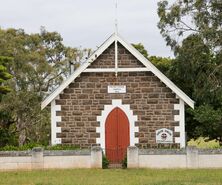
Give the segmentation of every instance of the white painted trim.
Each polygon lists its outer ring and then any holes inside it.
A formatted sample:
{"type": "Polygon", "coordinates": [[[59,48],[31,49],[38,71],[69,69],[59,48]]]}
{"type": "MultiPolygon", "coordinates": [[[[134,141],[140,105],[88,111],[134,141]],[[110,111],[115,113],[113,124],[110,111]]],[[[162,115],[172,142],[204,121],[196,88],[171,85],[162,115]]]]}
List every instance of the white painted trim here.
{"type": "MultiPolygon", "coordinates": [[[[93,72],[116,72],[116,69],[114,68],[88,68],[83,71],[84,72],[90,73],[93,72]]],[[[118,68],[118,72],[143,72],[150,71],[149,69],[145,68],[118,68]]]]}
{"type": "Polygon", "coordinates": [[[117,78],[118,68],[118,46],[117,41],[118,43],[117,38],[117,32],[115,35],[116,39],[115,37],[115,75],[117,78]]]}
{"type": "Polygon", "coordinates": [[[174,106],[174,110],[179,110],[179,115],[174,115],[174,121],[178,121],[179,122],[179,126],[175,126],[174,130],[175,132],[179,132],[180,133],[180,137],[176,137],[175,139],[175,143],[179,143],[180,144],[180,148],[185,148],[186,145],[185,140],[185,105],[183,100],[181,98],[179,101],[179,104],[175,104],[174,106]]]}
{"type": "Polygon", "coordinates": [[[56,113],[57,111],[61,111],[61,105],[56,105],[56,102],[55,102],[58,98],[54,99],[51,103],[51,145],[61,144],[61,138],[57,138],[56,135],[57,133],[61,133],[61,127],[57,127],[57,122],[61,122],[61,116],[57,116],[56,113]]]}
{"type": "Polygon", "coordinates": [[[119,35],[113,34],[110,38],[106,40],[96,52],[92,54],[90,58],[83,64],[67,79],[50,95],[42,102],[41,107],[43,109],[53,100],[71,83],[94,61],[116,40],[120,43],[133,55],[149,70],[155,75],[181,99],[185,102],[191,107],[194,108],[194,101],[191,99],[161,72],[149,61],[138,51],[131,45],[122,39],[119,35]]]}
{"type": "Polygon", "coordinates": [[[119,107],[125,113],[128,118],[129,122],[130,134],[130,146],[135,146],[136,143],[138,143],[138,138],[135,137],[135,132],[139,132],[139,128],[135,126],[135,123],[138,119],[139,118],[135,115],[133,115],[133,111],[131,110],[130,109],[130,105],[123,105],[121,99],[114,99],[116,100],[112,100],[112,104],[110,105],[106,105],[104,106],[104,110],[102,111],[101,116],[97,116],[97,121],[99,122],[100,126],[96,128],[96,132],[99,133],[100,133],[100,138],[97,138],[96,141],[97,144],[100,144],[101,148],[105,150],[105,124],[107,117],[112,110],[117,107],[119,107]]]}

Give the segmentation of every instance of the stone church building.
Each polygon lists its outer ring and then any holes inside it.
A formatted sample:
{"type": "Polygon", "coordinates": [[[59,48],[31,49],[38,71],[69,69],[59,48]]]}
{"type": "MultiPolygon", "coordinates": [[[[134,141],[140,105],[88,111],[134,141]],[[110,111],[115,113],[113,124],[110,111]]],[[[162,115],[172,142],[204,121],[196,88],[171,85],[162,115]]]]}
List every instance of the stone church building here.
{"type": "Polygon", "coordinates": [[[117,34],[114,34],[109,38],[78,68],[51,94],[42,102],[42,109],[51,104],[51,144],[65,144],[76,145],[82,148],[90,148],[93,146],[100,146],[111,161],[117,160],[118,161],[122,160],[128,146],[137,146],[140,148],[156,148],[159,144],[164,145],[173,145],[179,148],[185,147],[185,103],[194,109],[194,102],[182,91],[131,45],[117,34]]]}

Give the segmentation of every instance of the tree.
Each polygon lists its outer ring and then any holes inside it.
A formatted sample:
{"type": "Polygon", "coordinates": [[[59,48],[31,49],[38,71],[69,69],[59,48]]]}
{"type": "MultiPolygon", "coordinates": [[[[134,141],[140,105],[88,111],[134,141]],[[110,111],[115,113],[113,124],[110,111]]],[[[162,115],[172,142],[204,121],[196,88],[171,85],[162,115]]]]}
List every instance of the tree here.
{"type": "Polygon", "coordinates": [[[173,60],[170,58],[155,56],[149,56],[148,51],[147,51],[142,43],[137,43],[139,44],[132,44],[141,54],[151,62],[162,72],[167,75],[168,75],[168,72],[170,67],[173,60]]]}
{"type": "Polygon", "coordinates": [[[8,73],[7,67],[5,66],[7,66],[9,62],[11,62],[12,59],[7,57],[0,56],[0,98],[1,100],[1,95],[10,92],[10,88],[4,84],[6,81],[12,78],[12,75],[8,73]]]}
{"type": "Polygon", "coordinates": [[[8,123],[15,124],[14,133],[18,134],[19,145],[23,145],[27,141],[29,137],[37,137],[37,133],[29,131],[41,120],[39,118],[41,114],[40,103],[46,92],[51,90],[62,81],[63,77],[60,75],[65,73],[67,69],[64,64],[64,52],[65,48],[62,43],[62,39],[58,33],[54,32],[50,33],[42,29],[40,34],[34,34],[28,35],[22,30],[9,29],[7,30],[0,30],[0,55],[6,55],[11,57],[14,59],[10,66],[10,72],[14,77],[9,84],[11,89],[11,92],[3,96],[0,109],[7,116],[8,120],[4,120],[4,125],[8,125],[8,123]]]}
{"type": "Polygon", "coordinates": [[[187,109],[187,128],[189,138],[201,136],[205,136],[222,141],[222,122],[221,118],[222,108],[222,62],[221,58],[222,54],[222,42],[221,38],[222,34],[222,5],[220,1],[214,0],[210,1],[206,0],[178,0],[170,6],[168,1],[160,1],[158,4],[158,13],[160,20],[158,26],[162,35],[165,39],[167,43],[174,51],[176,57],[170,69],[169,73],[172,80],[196,102],[194,110],[187,109]]]}
{"type": "Polygon", "coordinates": [[[172,64],[173,61],[174,60],[170,58],[154,56],[150,56],[148,59],[162,72],[167,76],[169,76],[169,70],[172,64]]]}
{"type": "MultiPolygon", "coordinates": [[[[10,73],[9,73],[7,68],[12,61],[12,59],[8,57],[6,57],[0,56],[0,103],[2,99],[2,95],[4,95],[10,92],[11,91],[10,87],[6,85],[6,82],[13,77],[12,76],[10,73]]],[[[11,143],[13,142],[13,138],[9,133],[8,129],[8,125],[10,125],[9,119],[8,119],[9,115],[4,112],[2,112],[0,111],[0,146],[2,146],[6,143],[11,142],[11,143]],[[8,122],[6,123],[5,124],[5,120],[8,120],[8,122]]]]}
{"type": "Polygon", "coordinates": [[[75,48],[67,47],[66,49],[66,53],[67,63],[69,63],[70,73],[72,72],[72,67],[74,71],[76,69],[83,63],[83,61],[84,63],[86,59],[89,58],[89,57],[92,53],[92,49],[88,48],[84,48],[78,47],[80,48],[75,48]]]}
{"type": "Polygon", "coordinates": [[[182,39],[187,36],[191,34],[198,34],[205,43],[209,46],[212,51],[217,52],[221,52],[222,41],[221,36],[222,38],[222,5],[221,1],[217,0],[177,0],[171,4],[166,0],[163,0],[158,3],[158,13],[160,20],[158,24],[161,33],[165,39],[168,45],[170,45],[175,52],[179,45],[178,38],[182,37],[182,39]]]}
{"type": "Polygon", "coordinates": [[[3,96],[0,108],[2,115],[6,115],[1,120],[2,123],[9,128],[13,128],[13,132],[18,138],[19,145],[22,145],[26,142],[32,141],[39,142],[48,142],[49,130],[49,111],[46,109],[41,112],[40,104],[44,97],[54,90],[69,74],[69,65],[68,61],[75,60],[69,56],[72,55],[81,58],[77,52],[81,49],[69,48],[65,47],[62,42],[62,37],[56,32],[48,32],[42,27],[40,33],[32,34],[27,34],[21,29],[10,29],[4,30],[0,29],[0,55],[8,56],[13,58],[13,60],[9,67],[9,70],[13,77],[8,83],[11,89],[9,93],[3,96]]]}
{"type": "Polygon", "coordinates": [[[211,52],[209,48],[202,40],[198,35],[191,35],[182,41],[182,46],[178,50],[178,54],[171,66],[169,72],[169,77],[182,89],[191,97],[195,100],[195,110],[188,110],[187,112],[186,129],[188,133],[188,138],[195,138],[199,136],[205,136],[209,137],[213,139],[221,139],[220,129],[221,125],[220,117],[218,117],[218,112],[221,112],[222,101],[221,96],[221,91],[222,89],[218,86],[216,86],[215,79],[218,76],[213,75],[212,72],[217,64],[214,56],[211,52]]]}
{"type": "Polygon", "coordinates": [[[147,51],[142,43],[137,43],[139,44],[132,44],[132,46],[136,48],[144,57],[148,59],[148,55],[149,56],[147,51]]]}
{"type": "Polygon", "coordinates": [[[183,40],[182,45],[178,50],[178,54],[174,61],[171,68],[169,72],[170,76],[171,79],[191,97],[198,101],[198,100],[202,101],[205,93],[203,91],[209,90],[208,87],[206,80],[208,77],[210,73],[210,69],[212,68],[213,63],[210,51],[208,47],[202,40],[198,35],[190,35],[189,37],[183,40]],[[204,88],[205,85],[207,88],[204,88]]]}
{"type": "Polygon", "coordinates": [[[213,106],[208,104],[204,104],[197,107],[195,110],[191,111],[191,113],[193,116],[194,121],[196,121],[197,125],[194,127],[193,128],[192,132],[194,132],[194,135],[193,135],[195,138],[195,134],[201,136],[199,135],[203,136],[208,137],[212,139],[216,139],[220,141],[220,145],[221,144],[222,138],[222,109],[220,108],[218,108],[218,109],[213,106]]]}

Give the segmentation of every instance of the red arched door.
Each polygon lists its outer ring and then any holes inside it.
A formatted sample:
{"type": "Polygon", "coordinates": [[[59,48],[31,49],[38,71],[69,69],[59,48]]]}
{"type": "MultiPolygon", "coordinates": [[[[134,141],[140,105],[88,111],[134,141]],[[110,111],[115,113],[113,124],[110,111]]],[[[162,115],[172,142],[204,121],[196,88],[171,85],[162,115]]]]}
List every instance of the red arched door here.
{"type": "Polygon", "coordinates": [[[111,111],[106,120],[105,127],[105,141],[106,151],[106,155],[110,163],[119,163],[123,160],[125,156],[127,151],[127,147],[130,145],[129,128],[129,123],[128,119],[126,115],[121,109],[117,107],[111,111]]]}

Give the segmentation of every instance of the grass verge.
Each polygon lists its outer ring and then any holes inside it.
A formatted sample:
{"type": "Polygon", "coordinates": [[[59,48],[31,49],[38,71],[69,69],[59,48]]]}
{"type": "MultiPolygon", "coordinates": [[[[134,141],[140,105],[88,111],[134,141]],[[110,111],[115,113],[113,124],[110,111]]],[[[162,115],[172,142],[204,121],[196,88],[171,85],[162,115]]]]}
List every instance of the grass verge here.
{"type": "Polygon", "coordinates": [[[77,184],[86,185],[108,185],[106,184],[119,185],[222,185],[222,169],[210,169],[190,170],[180,169],[166,170],[144,169],[127,169],[123,170],[119,169],[117,170],[113,169],[109,170],[95,169],[75,169],[71,170],[52,170],[32,171],[0,172],[0,185],[13,185],[11,184],[19,185],[73,185],[77,184]]]}

